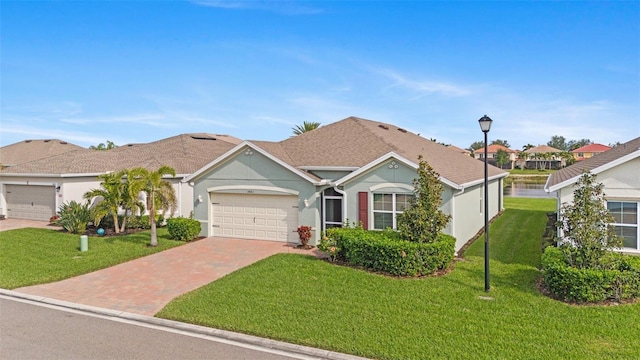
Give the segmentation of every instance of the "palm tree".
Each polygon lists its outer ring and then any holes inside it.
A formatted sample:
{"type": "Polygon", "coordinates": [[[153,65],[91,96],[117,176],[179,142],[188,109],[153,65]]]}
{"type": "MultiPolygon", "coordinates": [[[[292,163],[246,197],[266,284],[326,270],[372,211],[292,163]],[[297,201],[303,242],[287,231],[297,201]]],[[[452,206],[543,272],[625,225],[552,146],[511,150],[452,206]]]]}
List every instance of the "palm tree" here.
{"type": "Polygon", "coordinates": [[[135,168],[130,171],[130,176],[134,176],[134,186],[147,194],[147,208],[149,212],[149,216],[151,228],[151,235],[150,246],[157,246],[156,214],[159,207],[164,211],[175,206],[175,201],[176,197],[173,187],[169,181],[163,180],[163,176],[168,175],[175,177],[176,173],[172,167],[164,165],[155,171],[150,171],[144,168],[135,168]]]}
{"type": "Polygon", "coordinates": [[[130,171],[132,170],[125,170],[126,177],[123,183],[123,188],[121,200],[121,205],[124,209],[124,214],[123,221],[121,225],[121,232],[125,231],[129,213],[133,215],[144,211],[145,207],[144,203],[137,197],[142,190],[142,182],[135,182],[135,174],[130,171]]]}
{"type": "Polygon", "coordinates": [[[296,125],[296,126],[292,128],[294,135],[299,135],[303,133],[311,131],[317,128],[321,125],[319,122],[310,122],[304,121],[302,125],[296,125]]]}
{"type": "Polygon", "coordinates": [[[95,225],[97,226],[104,217],[110,214],[113,216],[114,226],[115,233],[119,233],[118,212],[122,203],[122,196],[125,189],[122,179],[125,173],[124,171],[117,172],[98,175],[98,177],[101,181],[99,189],[92,189],[84,194],[84,198],[90,201],[90,200],[99,196],[100,200],[94,205],[92,211],[95,225]]]}

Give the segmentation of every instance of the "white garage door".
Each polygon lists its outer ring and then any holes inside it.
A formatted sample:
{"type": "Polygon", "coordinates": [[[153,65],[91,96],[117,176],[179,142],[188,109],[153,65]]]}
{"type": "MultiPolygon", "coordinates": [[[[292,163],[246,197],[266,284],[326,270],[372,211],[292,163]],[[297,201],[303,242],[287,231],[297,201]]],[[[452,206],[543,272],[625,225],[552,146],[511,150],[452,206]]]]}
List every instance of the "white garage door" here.
{"type": "Polygon", "coordinates": [[[234,194],[212,193],[212,224],[213,236],[288,242],[298,242],[298,236],[296,232],[298,220],[298,201],[297,196],[279,195],[234,194]]]}
{"type": "Polygon", "coordinates": [[[5,185],[6,192],[7,212],[7,217],[10,218],[48,221],[55,213],[55,188],[51,186],[7,185],[5,185]]]}

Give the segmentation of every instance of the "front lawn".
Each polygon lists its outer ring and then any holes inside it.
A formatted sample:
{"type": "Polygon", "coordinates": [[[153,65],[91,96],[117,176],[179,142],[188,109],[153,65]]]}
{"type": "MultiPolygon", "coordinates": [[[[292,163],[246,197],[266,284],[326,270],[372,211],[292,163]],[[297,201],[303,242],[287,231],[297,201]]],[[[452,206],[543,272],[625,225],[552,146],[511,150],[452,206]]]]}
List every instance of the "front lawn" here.
{"type": "Polygon", "coordinates": [[[602,307],[575,307],[547,298],[536,290],[535,282],[539,275],[540,239],[546,220],[546,213],[555,210],[554,199],[504,199],[508,209],[490,228],[491,256],[491,290],[489,294],[484,293],[484,265],[482,240],[470,247],[464,260],[455,264],[455,269],[445,276],[414,279],[388,277],[334,265],[321,260],[300,255],[284,254],[276,255],[234,273],[175,300],[159,313],[160,317],[235,331],[373,358],[388,359],[466,358],[483,359],[507,358],[572,359],[635,359],[640,357],[640,349],[637,345],[640,331],[640,304],[602,307]]]}
{"type": "Polygon", "coordinates": [[[158,247],[146,247],[150,239],[150,231],[114,237],[89,237],[89,248],[87,252],[79,252],[79,236],[49,229],[41,229],[27,228],[5,231],[0,233],[0,288],[11,289],[26,286],[56,281],[83,274],[111,266],[180,245],[185,243],[169,239],[166,229],[162,228],[158,229],[158,247]]]}

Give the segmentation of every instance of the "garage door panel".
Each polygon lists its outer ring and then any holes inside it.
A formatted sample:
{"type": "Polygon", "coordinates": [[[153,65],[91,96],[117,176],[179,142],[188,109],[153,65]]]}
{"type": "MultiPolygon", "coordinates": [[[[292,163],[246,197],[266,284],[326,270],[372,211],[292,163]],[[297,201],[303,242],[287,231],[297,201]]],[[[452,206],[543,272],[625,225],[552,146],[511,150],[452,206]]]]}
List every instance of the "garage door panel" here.
{"type": "Polygon", "coordinates": [[[225,236],[241,238],[280,241],[284,242],[288,241],[297,242],[297,235],[296,231],[298,219],[297,204],[298,200],[296,196],[280,195],[232,194],[219,194],[215,193],[211,195],[214,202],[212,206],[213,236],[225,236]]]}
{"type": "Polygon", "coordinates": [[[10,218],[35,220],[48,221],[55,213],[55,188],[51,186],[17,185],[5,185],[7,206],[7,216],[10,218]]]}

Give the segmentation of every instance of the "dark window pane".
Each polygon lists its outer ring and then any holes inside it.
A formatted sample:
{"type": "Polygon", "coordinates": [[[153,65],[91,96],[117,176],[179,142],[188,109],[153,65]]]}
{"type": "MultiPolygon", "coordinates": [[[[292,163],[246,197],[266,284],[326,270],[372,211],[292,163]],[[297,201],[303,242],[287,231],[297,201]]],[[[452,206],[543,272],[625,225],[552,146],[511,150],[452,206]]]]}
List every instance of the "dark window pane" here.
{"type": "Polygon", "coordinates": [[[393,210],[392,195],[390,194],[374,194],[374,210],[391,211],[393,210]]]}
{"type": "Polygon", "coordinates": [[[325,220],[328,222],[335,222],[342,223],[342,200],[338,199],[326,199],[325,202],[326,209],[325,210],[326,216],[325,220]]]}
{"type": "Polygon", "coordinates": [[[382,230],[393,226],[393,215],[390,213],[374,213],[374,229],[377,229],[382,230]]]}

